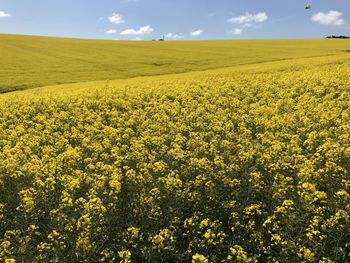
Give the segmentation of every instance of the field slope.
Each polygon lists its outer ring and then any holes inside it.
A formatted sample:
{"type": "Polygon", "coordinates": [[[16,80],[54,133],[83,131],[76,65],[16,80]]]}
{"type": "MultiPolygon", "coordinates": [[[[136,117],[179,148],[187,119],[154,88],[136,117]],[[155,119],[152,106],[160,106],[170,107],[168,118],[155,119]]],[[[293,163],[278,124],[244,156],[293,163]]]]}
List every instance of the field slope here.
{"type": "Polygon", "coordinates": [[[163,42],[141,41],[121,41],[89,40],[41,37],[10,35],[0,35],[0,92],[5,92],[49,85],[111,79],[122,79],[134,77],[178,73],[226,67],[270,61],[308,57],[326,56],[344,53],[349,47],[347,40],[267,40],[245,41],[169,41],[163,42]]]}
{"type": "Polygon", "coordinates": [[[173,42],[163,43],[141,42],[121,42],[17,37],[24,40],[6,47],[18,56],[12,61],[13,70],[6,64],[8,74],[16,83],[16,70],[27,72],[22,80],[28,87],[52,83],[102,79],[97,81],[50,86],[0,94],[0,262],[191,262],[195,263],[250,262],[350,262],[350,53],[345,53],[345,42],[316,40],[229,42],[173,42]],[[194,70],[203,71],[157,76],[141,76],[194,70]],[[160,61],[168,61],[169,66],[153,66],[160,61]],[[93,44],[97,52],[89,53],[93,44]],[[50,46],[50,40],[61,45],[50,46]],[[35,50],[41,45],[44,51],[35,50]],[[131,76],[136,78],[120,80],[131,76]]]}

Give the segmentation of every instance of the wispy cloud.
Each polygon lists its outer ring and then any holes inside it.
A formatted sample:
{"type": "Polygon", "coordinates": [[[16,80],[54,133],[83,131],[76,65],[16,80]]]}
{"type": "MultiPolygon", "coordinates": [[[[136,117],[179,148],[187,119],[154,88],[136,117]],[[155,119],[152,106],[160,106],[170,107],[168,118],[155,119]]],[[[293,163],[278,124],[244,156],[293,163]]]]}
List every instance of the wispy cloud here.
{"type": "Polygon", "coordinates": [[[9,17],[11,17],[11,14],[7,13],[4,11],[0,11],[0,18],[9,17]]]}
{"type": "Polygon", "coordinates": [[[117,30],[113,29],[109,29],[111,30],[108,30],[104,33],[109,34],[113,34],[117,33],[117,30]]]}
{"type": "Polygon", "coordinates": [[[123,15],[121,15],[117,13],[113,13],[112,16],[108,17],[108,19],[111,23],[116,24],[121,24],[125,23],[125,21],[122,16],[123,15]]]}
{"type": "Polygon", "coordinates": [[[244,29],[245,28],[249,28],[253,26],[254,25],[250,23],[247,23],[243,24],[244,29]]]}
{"type": "Polygon", "coordinates": [[[200,29],[192,32],[190,32],[190,35],[194,37],[202,35],[202,34],[204,31],[200,29]]]}
{"type": "Polygon", "coordinates": [[[243,29],[239,28],[235,28],[233,29],[228,33],[235,35],[240,35],[243,31],[243,29]]]}
{"type": "Polygon", "coordinates": [[[248,28],[252,27],[257,24],[262,23],[268,20],[268,16],[265,12],[261,12],[254,14],[253,14],[246,12],[245,15],[238,16],[229,18],[227,21],[228,23],[240,25],[240,28],[234,28],[228,33],[234,35],[238,35],[242,34],[243,30],[243,28],[248,28]]]}
{"type": "Polygon", "coordinates": [[[334,11],[332,10],[327,13],[320,12],[312,16],[312,21],[316,22],[322,25],[326,25],[341,26],[345,24],[345,22],[342,18],[342,13],[338,11],[334,11]]]}
{"type": "Polygon", "coordinates": [[[245,15],[229,18],[227,21],[228,23],[237,24],[242,24],[257,23],[261,23],[267,20],[268,19],[268,15],[264,12],[260,12],[256,14],[251,14],[247,12],[245,15]]]}
{"type": "Polygon", "coordinates": [[[137,30],[133,29],[127,29],[121,32],[120,34],[123,35],[146,35],[150,34],[154,32],[154,30],[151,26],[147,25],[147,26],[142,27],[137,30]]]}
{"type": "Polygon", "coordinates": [[[184,37],[182,36],[184,35],[180,34],[169,33],[165,35],[166,38],[179,39],[184,37]]]}

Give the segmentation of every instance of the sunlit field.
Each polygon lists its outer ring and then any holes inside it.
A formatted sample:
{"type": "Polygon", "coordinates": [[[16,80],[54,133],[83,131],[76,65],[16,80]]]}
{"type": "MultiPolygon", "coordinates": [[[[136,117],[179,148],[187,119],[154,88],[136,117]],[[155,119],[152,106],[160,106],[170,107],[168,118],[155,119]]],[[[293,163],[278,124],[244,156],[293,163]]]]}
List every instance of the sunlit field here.
{"type": "Polygon", "coordinates": [[[350,262],[350,64],[349,40],[292,40],[168,42],[102,41],[13,36],[3,35],[0,42],[0,88],[5,94],[0,95],[0,262],[325,262],[350,262]]]}

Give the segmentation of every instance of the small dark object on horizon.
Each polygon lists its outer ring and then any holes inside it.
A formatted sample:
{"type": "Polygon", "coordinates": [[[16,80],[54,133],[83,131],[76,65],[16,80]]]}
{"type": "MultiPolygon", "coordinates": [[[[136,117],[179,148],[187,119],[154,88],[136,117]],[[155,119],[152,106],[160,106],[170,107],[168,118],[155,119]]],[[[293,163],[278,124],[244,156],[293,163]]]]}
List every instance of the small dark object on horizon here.
{"type": "Polygon", "coordinates": [[[348,36],[342,36],[344,35],[337,36],[331,35],[333,36],[327,36],[326,39],[350,39],[350,37],[348,36]]]}

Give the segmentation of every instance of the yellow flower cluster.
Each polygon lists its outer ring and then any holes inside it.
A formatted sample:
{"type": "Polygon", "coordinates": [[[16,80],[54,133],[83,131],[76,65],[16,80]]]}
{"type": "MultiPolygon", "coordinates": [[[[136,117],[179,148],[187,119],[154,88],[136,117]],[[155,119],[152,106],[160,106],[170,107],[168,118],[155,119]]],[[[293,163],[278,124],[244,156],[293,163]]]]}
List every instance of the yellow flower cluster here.
{"type": "Polygon", "coordinates": [[[316,70],[312,65],[274,67],[265,69],[228,72],[180,78],[161,79],[157,81],[131,82],[129,86],[95,88],[79,91],[66,89],[59,95],[51,95],[49,90],[14,94],[0,101],[0,262],[272,262],[350,262],[350,66],[346,61],[326,65],[327,61],[316,70]]]}

